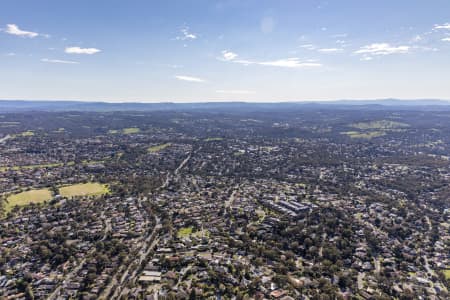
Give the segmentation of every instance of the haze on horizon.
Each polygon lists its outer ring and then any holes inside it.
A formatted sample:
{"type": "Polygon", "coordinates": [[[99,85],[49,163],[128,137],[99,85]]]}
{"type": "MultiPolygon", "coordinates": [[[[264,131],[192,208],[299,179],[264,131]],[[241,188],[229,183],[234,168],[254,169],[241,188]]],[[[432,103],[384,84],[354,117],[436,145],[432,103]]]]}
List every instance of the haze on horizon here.
{"type": "Polygon", "coordinates": [[[445,0],[425,1],[355,1],[286,1],[280,2],[259,0],[187,1],[86,1],[64,2],[55,0],[33,1],[18,0],[0,2],[0,99],[85,100],[116,102],[140,102],[258,101],[357,99],[377,99],[386,98],[417,99],[421,98],[450,99],[450,2],[445,0]]]}

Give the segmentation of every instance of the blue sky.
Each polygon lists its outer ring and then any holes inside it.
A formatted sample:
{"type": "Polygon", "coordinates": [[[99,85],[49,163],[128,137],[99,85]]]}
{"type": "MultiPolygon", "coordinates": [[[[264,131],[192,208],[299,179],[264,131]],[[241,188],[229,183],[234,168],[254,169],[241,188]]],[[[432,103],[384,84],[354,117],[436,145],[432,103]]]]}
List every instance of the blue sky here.
{"type": "Polygon", "coordinates": [[[0,1],[0,99],[23,99],[127,101],[153,102],[166,101],[180,102],[242,100],[249,101],[287,101],[310,100],[395,98],[411,99],[426,98],[450,99],[450,0],[380,0],[376,1],[346,0],[323,1],[313,0],[282,1],[248,0],[186,0],[182,1],[86,0],[68,1],[54,0],[0,1]]]}

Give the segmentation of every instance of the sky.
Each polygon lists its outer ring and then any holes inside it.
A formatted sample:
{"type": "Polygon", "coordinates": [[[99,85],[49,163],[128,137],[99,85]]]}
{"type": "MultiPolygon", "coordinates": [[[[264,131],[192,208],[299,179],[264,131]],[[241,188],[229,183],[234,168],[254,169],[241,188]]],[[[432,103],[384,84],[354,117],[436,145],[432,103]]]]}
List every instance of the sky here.
{"type": "Polygon", "coordinates": [[[127,102],[278,101],[295,101],[398,98],[403,99],[450,99],[450,0],[295,0],[221,0],[160,0],[79,0],[75,1],[47,0],[0,0],[0,99],[49,100],[67,100],[127,102]]]}

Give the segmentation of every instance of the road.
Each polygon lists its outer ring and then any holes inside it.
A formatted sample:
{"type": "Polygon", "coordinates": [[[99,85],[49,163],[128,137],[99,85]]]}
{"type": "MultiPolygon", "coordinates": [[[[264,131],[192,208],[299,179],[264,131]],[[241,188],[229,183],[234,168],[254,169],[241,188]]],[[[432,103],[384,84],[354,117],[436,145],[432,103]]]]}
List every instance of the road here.
{"type": "MultiPolygon", "coordinates": [[[[224,207],[227,208],[228,208],[232,205],[233,205],[235,199],[235,195],[237,192],[238,185],[237,184],[234,188],[234,189],[229,198],[226,202],[225,200],[224,207]]],[[[227,214],[226,213],[226,208],[225,210],[223,215],[227,214]]]]}
{"type": "MultiPolygon", "coordinates": [[[[188,156],[182,161],[178,167],[174,170],[173,175],[176,176],[177,176],[180,170],[185,166],[192,156],[192,152],[190,152],[188,156]]],[[[168,187],[169,186],[171,177],[170,174],[167,174],[167,176],[164,182],[160,187],[159,189],[162,190],[168,187]]]]}
{"type": "MultiPolygon", "coordinates": [[[[132,285],[136,283],[137,278],[137,274],[139,267],[142,263],[148,256],[151,250],[153,250],[158,243],[159,243],[159,239],[155,239],[151,244],[146,250],[142,252],[141,250],[140,254],[139,261],[137,265],[138,267],[134,269],[134,271],[128,276],[130,272],[130,270],[125,271],[126,275],[124,278],[127,279],[119,285],[123,286],[130,282],[132,285]]],[[[125,296],[126,289],[120,289],[120,286],[118,290],[121,290],[117,298],[113,296],[111,299],[119,299],[123,296],[125,296]]]]}
{"type": "MultiPolygon", "coordinates": [[[[125,296],[128,290],[125,286],[129,283],[135,284],[137,277],[137,272],[141,264],[148,256],[150,252],[159,242],[158,232],[161,227],[160,219],[156,216],[156,225],[151,235],[144,241],[138,244],[142,247],[138,254],[139,258],[134,260],[135,264],[130,263],[125,271],[123,271],[123,265],[115,274],[123,274],[118,281],[116,276],[114,276],[99,298],[100,299],[119,299],[125,296]],[[133,271],[133,265],[136,266],[133,271]],[[145,245],[150,245],[146,247],[145,245]]],[[[193,152],[190,152],[188,156],[182,161],[174,171],[172,175],[168,172],[166,179],[159,188],[159,190],[165,189],[170,185],[171,179],[173,177],[177,178],[180,171],[188,162],[191,159],[193,152]]]]}
{"type": "Polygon", "coordinates": [[[178,175],[179,171],[185,166],[192,156],[192,153],[190,153],[187,158],[183,160],[176,170],[175,169],[174,174],[175,176],[178,175]]]}
{"type": "Polygon", "coordinates": [[[99,297],[99,299],[115,299],[119,298],[124,291],[121,287],[125,285],[125,283],[136,276],[137,269],[138,269],[142,262],[149,254],[150,250],[154,248],[159,240],[160,239],[154,239],[156,237],[157,233],[161,227],[160,218],[156,217],[155,227],[153,229],[152,233],[148,235],[146,239],[138,243],[137,247],[142,247],[138,254],[139,258],[136,267],[131,276],[129,276],[133,266],[133,263],[137,261],[134,260],[130,263],[125,271],[123,271],[126,265],[122,265],[118,270],[115,275],[113,275],[111,281],[105,288],[99,297]],[[109,296],[113,289],[113,288],[117,286],[112,296],[109,296]],[[118,274],[123,273],[118,282],[117,280],[118,274]],[[146,247],[144,246],[149,244],[152,239],[154,240],[150,246],[146,247]]]}

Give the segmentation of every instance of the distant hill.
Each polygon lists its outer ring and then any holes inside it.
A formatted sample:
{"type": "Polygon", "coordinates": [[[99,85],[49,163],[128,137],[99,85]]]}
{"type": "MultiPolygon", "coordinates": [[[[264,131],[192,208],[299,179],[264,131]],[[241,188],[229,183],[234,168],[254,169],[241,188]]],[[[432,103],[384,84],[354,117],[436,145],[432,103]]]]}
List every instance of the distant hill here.
{"type": "Polygon", "coordinates": [[[119,103],[97,102],[73,101],[40,101],[18,100],[0,100],[0,112],[50,111],[94,111],[98,112],[115,111],[178,111],[201,110],[224,111],[261,111],[274,110],[279,111],[297,109],[347,109],[351,110],[360,109],[377,109],[379,110],[397,108],[398,109],[419,109],[423,110],[450,109],[450,101],[430,99],[416,100],[381,99],[379,100],[347,100],[325,101],[291,101],[266,103],[262,102],[257,103],[253,102],[213,102],[179,103],[166,102],[156,103],[119,103]]]}

